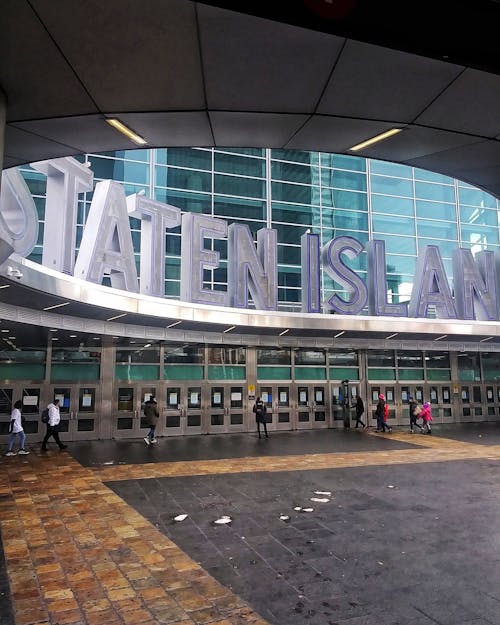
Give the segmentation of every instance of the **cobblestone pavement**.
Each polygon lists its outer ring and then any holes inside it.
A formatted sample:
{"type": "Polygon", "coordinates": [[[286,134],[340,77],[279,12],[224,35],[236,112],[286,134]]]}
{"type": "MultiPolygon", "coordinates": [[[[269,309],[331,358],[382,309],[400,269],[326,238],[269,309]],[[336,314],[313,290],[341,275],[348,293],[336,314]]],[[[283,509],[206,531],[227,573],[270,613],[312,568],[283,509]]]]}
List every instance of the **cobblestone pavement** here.
{"type": "Polygon", "coordinates": [[[68,452],[51,451],[42,455],[33,446],[31,455],[0,458],[0,526],[4,556],[0,553],[0,625],[69,624],[116,625],[165,623],[175,625],[265,625],[496,625],[500,624],[500,428],[493,425],[435,428],[434,436],[410,435],[402,430],[391,435],[351,432],[274,433],[260,448],[252,435],[201,437],[197,441],[161,440],[154,452],[138,441],[72,443],[68,452]],[[218,525],[213,522],[226,514],[233,521],[218,525]],[[185,521],[174,522],[174,515],[187,514],[185,521]],[[294,511],[294,507],[313,508],[313,512],[294,511]]]}

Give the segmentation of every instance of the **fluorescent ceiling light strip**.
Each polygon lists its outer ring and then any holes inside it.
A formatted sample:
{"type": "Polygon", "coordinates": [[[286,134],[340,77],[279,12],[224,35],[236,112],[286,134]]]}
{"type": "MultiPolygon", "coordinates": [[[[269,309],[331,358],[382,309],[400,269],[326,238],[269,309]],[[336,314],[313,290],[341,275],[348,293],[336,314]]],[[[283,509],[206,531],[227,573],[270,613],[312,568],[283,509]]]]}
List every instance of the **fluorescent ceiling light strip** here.
{"type": "Polygon", "coordinates": [[[447,337],[447,335],[443,335],[439,337],[438,337],[435,339],[433,340],[438,341],[447,337]]]}
{"type": "Polygon", "coordinates": [[[147,143],[146,140],[129,128],[124,124],[115,118],[106,118],[106,122],[133,142],[138,145],[144,145],[147,143]]]}
{"type": "Polygon", "coordinates": [[[1,289],[9,288],[11,286],[9,285],[1,285],[0,288],[1,289]]]}
{"type": "Polygon", "coordinates": [[[182,324],[182,320],[177,320],[179,321],[174,322],[167,326],[167,330],[169,328],[171,328],[180,324],[181,322],[182,324]]]}
{"type": "Polygon", "coordinates": [[[66,303],[62,303],[51,306],[42,309],[45,311],[46,311],[61,307],[68,305],[69,305],[70,302],[64,302],[66,303]]]}
{"type": "Polygon", "coordinates": [[[279,336],[283,336],[284,335],[290,331],[289,329],[287,329],[283,330],[280,334],[279,332],[279,336]]]}
{"type": "Polygon", "coordinates": [[[350,148],[349,147],[349,151],[358,151],[379,142],[384,140],[396,134],[397,134],[403,130],[402,128],[393,128],[373,137],[350,148]]]}
{"type": "Polygon", "coordinates": [[[127,313],[122,313],[107,319],[106,321],[110,321],[115,320],[119,318],[121,318],[127,315],[127,313]]]}
{"type": "Polygon", "coordinates": [[[386,340],[389,339],[396,337],[398,334],[399,333],[394,333],[386,337],[386,340]]]}
{"type": "Polygon", "coordinates": [[[484,342],[490,340],[494,338],[493,336],[489,336],[491,337],[487,337],[480,340],[479,342],[484,342]]]}
{"type": "Polygon", "coordinates": [[[343,335],[344,333],[345,335],[345,331],[341,331],[335,335],[334,334],[334,338],[337,338],[343,335]]]}
{"type": "Polygon", "coordinates": [[[235,329],[237,327],[233,325],[234,326],[231,326],[227,328],[222,332],[226,333],[229,332],[235,329]]]}

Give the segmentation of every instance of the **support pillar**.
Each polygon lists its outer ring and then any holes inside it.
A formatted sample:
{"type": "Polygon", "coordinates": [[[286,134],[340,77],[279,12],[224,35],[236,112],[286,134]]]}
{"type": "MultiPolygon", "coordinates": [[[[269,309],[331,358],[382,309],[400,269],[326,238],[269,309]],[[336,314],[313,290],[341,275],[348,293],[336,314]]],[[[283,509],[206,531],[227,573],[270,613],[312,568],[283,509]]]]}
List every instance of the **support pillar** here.
{"type": "MultiPolygon", "coordinates": [[[[5,144],[5,136],[6,114],[6,108],[7,102],[5,94],[0,86],[0,173],[3,169],[4,152],[5,144]]],[[[0,186],[1,184],[1,175],[0,177],[0,186]]]]}

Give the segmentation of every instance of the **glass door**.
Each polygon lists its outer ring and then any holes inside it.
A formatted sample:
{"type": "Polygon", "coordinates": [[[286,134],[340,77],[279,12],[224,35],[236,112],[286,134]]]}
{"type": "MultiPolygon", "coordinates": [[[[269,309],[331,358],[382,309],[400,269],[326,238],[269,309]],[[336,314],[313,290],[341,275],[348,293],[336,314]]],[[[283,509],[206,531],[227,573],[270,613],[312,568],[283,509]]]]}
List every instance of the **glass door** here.
{"type": "Polygon", "coordinates": [[[168,384],[166,387],[166,398],[160,431],[161,435],[168,436],[191,435],[202,433],[202,389],[201,385],[195,386],[191,386],[183,384],[168,384]]]}
{"type": "Polygon", "coordinates": [[[328,427],[327,415],[328,405],[326,391],[326,386],[321,384],[310,384],[308,385],[302,384],[296,386],[297,408],[295,419],[295,429],[301,429],[324,428],[328,427]]]}
{"type": "Polygon", "coordinates": [[[7,444],[9,435],[10,418],[13,402],[13,387],[2,387],[0,390],[0,443],[7,444]]]}
{"type": "Polygon", "coordinates": [[[132,385],[122,385],[115,388],[115,393],[113,410],[114,416],[114,438],[120,439],[127,438],[137,438],[145,436],[148,428],[143,411],[144,404],[152,397],[156,398],[156,387],[132,385]]]}
{"type": "Polygon", "coordinates": [[[246,386],[234,384],[214,385],[209,387],[209,403],[205,419],[206,420],[208,433],[240,432],[245,430],[245,421],[246,403],[244,391],[246,390],[246,386]]]}
{"type": "MultiPolygon", "coordinates": [[[[382,385],[370,385],[370,394],[367,415],[367,424],[376,427],[376,422],[375,411],[377,406],[379,394],[383,394],[388,405],[389,409],[389,415],[387,423],[391,427],[395,424],[396,414],[396,394],[394,385],[382,385]]],[[[415,387],[414,398],[420,403],[422,402],[423,392],[422,387],[415,387]],[[420,391],[415,390],[418,388],[420,391]]],[[[408,392],[405,390],[406,401],[408,401],[408,392]]],[[[403,387],[406,389],[410,387],[403,387]]]]}
{"type": "MultiPolygon", "coordinates": [[[[292,426],[291,411],[291,390],[289,385],[261,385],[258,392],[267,409],[267,417],[268,421],[267,426],[269,431],[276,430],[290,430],[292,426]]],[[[256,428],[255,417],[252,411],[252,421],[249,425],[250,430],[256,428]]]]}
{"type": "Polygon", "coordinates": [[[90,440],[99,438],[99,426],[97,404],[97,391],[96,387],[80,387],[76,385],[71,385],[67,386],[51,387],[52,396],[49,400],[59,399],[59,403],[61,420],[59,430],[62,434],[62,440],[72,441],[77,440],[90,440]]]}
{"type": "Polygon", "coordinates": [[[23,429],[28,436],[27,441],[28,446],[33,441],[37,442],[42,440],[45,434],[46,429],[45,425],[41,423],[41,411],[45,408],[47,404],[43,405],[41,401],[41,387],[29,387],[21,386],[18,391],[15,388],[13,400],[16,401],[18,393],[23,403],[22,411],[23,421],[23,429]]]}

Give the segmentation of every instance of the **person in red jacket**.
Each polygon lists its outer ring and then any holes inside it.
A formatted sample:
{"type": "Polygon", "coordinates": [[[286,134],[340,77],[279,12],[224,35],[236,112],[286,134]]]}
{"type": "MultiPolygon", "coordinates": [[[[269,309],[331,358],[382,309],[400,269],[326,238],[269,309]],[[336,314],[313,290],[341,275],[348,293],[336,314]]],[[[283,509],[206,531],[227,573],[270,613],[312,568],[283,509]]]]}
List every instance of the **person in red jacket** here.
{"type": "Polygon", "coordinates": [[[426,402],[422,405],[422,410],[419,416],[423,419],[423,434],[432,434],[431,430],[432,414],[430,403],[426,402]]]}

